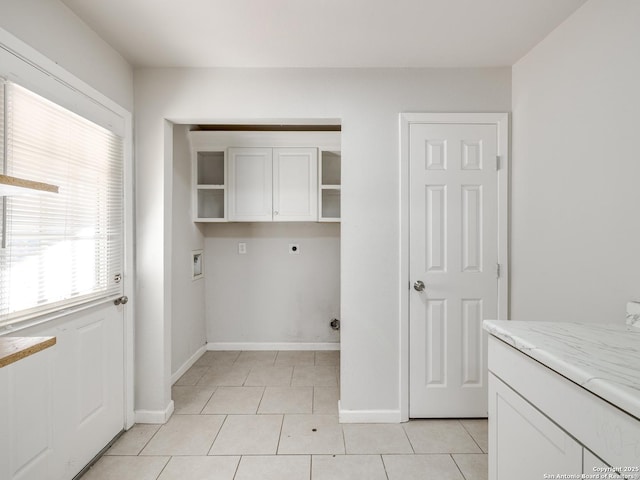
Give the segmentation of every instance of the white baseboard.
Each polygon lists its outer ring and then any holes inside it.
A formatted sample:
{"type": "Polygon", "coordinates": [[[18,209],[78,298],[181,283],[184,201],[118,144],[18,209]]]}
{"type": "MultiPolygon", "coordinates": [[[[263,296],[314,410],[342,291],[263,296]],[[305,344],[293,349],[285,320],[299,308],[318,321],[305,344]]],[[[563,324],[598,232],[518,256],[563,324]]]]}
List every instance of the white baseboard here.
{"type": "Polygon", "coordinates": [[[194,365],[197,360],[204,354],[207,349],[207,346],[202,346],[174,373],[172,374],[171,379],[171,384],[173,385],[190,367],[194,365]]]}
{"type": "Polygon", "coordinates": [[[158,424],[165,424],[169,419],[173,413],[174,409],[174,402],[172,399],[167,407],[164,411],[138,410],[135,411],[135,423],[158,424]]]}
{"type": "Polygon", "coordinates": [[[339,413],[339,423],[401,423],[402,419],[400,410],[347,410],[342,408],[339,401],[338,405],[339,413]]]}
{"type": "Polygon", "coordinates": [[[315,343],[297,343],[293,342],[273,343],[251,342],[209,342],[207,345],[207,350],[214,351],[221,351],[228,350],[232,351],[243,350],[259,351],[304,350],[340,350],[340,343],[335,342],[315,343]]]}

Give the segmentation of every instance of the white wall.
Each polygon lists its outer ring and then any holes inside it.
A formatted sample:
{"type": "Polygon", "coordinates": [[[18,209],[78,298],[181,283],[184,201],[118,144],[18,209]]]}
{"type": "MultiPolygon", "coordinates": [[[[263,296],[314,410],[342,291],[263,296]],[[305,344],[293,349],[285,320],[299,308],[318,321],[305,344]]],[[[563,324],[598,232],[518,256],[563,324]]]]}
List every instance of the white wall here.
{"type": "Polygon", "coordinates": [[[132,112],[133,102],[133,74],[131,66],[124,59],[60,1],[56,0],[0,0],[0,26],[65,69],[126,109],[132,112]]]}
{"type": "Polygon", "coordinates": [[[205,284],[204,279],[192,280],[192,250],[202,250],[204,246],[204,238],[200,224],[193,224],[191,208],[191,158],[187,135],[188,125],[174,125],[173,130],[173,184],[172,207],[173,214],[172,243],[172,275],[173,287],[171,345],[171,373],[174,374],[189,361],[194,354],[206,344],[205,321],[205,284]]]}
{"type": "Polygon", "coordinates": [[[405,111],[509,111],[511,104],[511,76],[509,67],[489,69],[139,69],[134,73],[138,175],[138,208],[139,280],[140,284],[138,329],[150,340],[138,348],[139,358],[153,373],[138,379],[138,403],[149,409],[165,408],[170,397],[168,366],[162,364],[169,355],[171,271],[161,264],[165,252],[171,251],[171,168],[166,168],[165,147],[171,143],[171,130],[166,129],[165,118],[180,123],[203,123],[219,120],[272,118],[281,119],[338,118],[342,121],[342,154],[341,297],[341,404],[343,409],[399,411],[400,358],[399,321],[400,289],[399,266],[399,113],[405,111]]]}
{"type": "Polygon", "coordinates": [[[330,328],[329,321],[340,316],[340,224],[322,223],[293,223],[237,223],[209,225],[206,230],[205,253],[206,306],[207,340],[213,343],[334,343],[339,341],[339,334],[330,328]],[[288,252],[290,243],[299,244],[299,254],[293,255],[288,252]],[[238,254],[238,242],[247,243],[247,254],[238,254]]]}
{"type": "Polygon", "coordinates": [[[525,320],[569,320],[593,322],[623,322],[626,301],[640,298],[640,182],[640,156],[638,151],[640,100],[640,4],[637,0],[591,0],[566,21],[513,67],[512,262],[511,318],[525,320]]]}

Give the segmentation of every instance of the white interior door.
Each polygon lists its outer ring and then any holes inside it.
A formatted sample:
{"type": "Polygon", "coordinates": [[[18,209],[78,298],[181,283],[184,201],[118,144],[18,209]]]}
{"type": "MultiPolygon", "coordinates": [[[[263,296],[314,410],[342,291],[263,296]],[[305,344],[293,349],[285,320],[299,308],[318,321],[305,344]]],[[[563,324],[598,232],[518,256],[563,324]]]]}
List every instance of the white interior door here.
{"type": "Polygon", "coordinates": [[[482,319],[497,318],[498,292],[497,266],[498,256],[498,197],[497,164],[498,133],[496,124],[461,124],[411,123],[409,129],[410,221],[409,230],[410,281],[409,320],[409,417],[487,417],[487,362],[486,336],[482,329],[482,319]]]}

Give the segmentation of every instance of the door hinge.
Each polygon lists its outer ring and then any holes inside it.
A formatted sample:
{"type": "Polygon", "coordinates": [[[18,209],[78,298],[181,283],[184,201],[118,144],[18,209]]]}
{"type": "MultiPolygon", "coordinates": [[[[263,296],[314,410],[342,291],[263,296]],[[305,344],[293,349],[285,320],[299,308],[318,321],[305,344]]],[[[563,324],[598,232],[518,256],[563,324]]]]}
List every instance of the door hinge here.
{"type": "Polygon", "coordinates": [[[496,263],[496,277],[499,278],[500,278],[501,272],[501,265],[498,263],[496,263]]]}
{"type": "Polygon", "coordinates": [[[501,167],[501,158],[498,154],[496,157],[496,171],[499,171],[501,167]]]}

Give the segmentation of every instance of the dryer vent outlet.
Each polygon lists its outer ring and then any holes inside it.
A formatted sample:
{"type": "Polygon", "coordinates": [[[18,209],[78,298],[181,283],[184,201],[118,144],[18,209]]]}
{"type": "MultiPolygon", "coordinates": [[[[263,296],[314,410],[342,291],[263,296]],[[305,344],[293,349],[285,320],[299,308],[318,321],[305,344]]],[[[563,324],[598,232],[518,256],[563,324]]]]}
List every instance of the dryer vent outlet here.
{"type": "Polygon", "coordinates": [[[340,320],[334,318],[330,321],[330,325],[333,330],[340,330],[340,320]]]}

